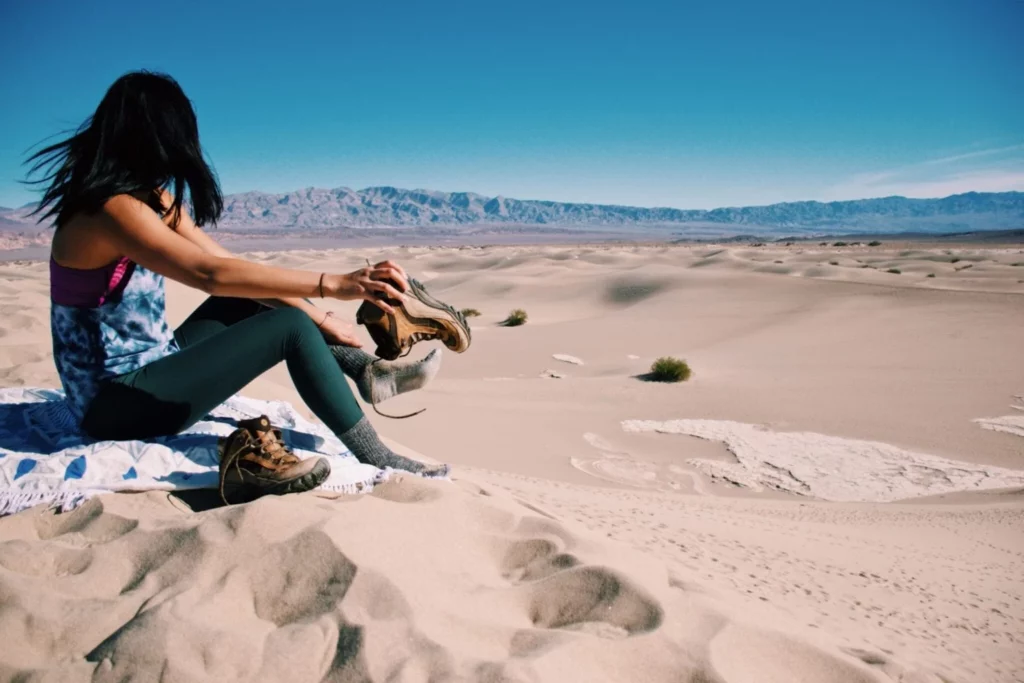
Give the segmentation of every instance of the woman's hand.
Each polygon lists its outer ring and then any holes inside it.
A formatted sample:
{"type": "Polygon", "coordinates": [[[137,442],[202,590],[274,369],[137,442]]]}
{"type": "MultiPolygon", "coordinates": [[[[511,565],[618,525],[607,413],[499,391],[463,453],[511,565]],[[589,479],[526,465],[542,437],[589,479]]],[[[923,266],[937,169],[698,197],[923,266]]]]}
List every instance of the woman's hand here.
{"type": "Polygon", "coordinates": [[[325,339],[330,344],[338,344],[352,347],[361,348],[363,343],[355,335],[355,326],[351,323],[341,319],[332,314],[323,313],[323,318],[318,327],[325,339]]]}
{"type": "Polygon", "coordinates": [[[390,261],[384,261],[373,266],[369,266],[339,277],[332,287],[332,295],[343,300],[362,299],[373,303],[388,313],[393,313],[394,309],[385,299],[403,301],[402,292],[408,291],[407,275],[401,267],[390,261]]]}

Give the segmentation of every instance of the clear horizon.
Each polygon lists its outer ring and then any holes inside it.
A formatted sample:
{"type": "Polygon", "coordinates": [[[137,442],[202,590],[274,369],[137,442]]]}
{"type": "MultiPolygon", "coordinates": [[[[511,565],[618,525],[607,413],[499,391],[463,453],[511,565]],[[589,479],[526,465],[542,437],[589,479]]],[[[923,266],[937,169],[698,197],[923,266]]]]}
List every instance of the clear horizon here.
{"type": "Polygon", "coordinates": [[[114,1],[97,8],[68,2],[0,8],[9,39],[1,45],[0,205],[16,208],[38,197],[20,184],[26,150],[88,117],[111,82],[123,72],[144,67],[176,77],[196,105],[203,143],[227,194],[256,190],[277,193],[307,188],[391,186],[552,201],[695,209],[899,196],[942,197],[961,192],[1024,191],[1024,48],[1014,35],[1024,19],[1024,4],[998,0],[979,7],[967,2],[865,2],[824,7],[804,2],[734,3],[726,7],[683,7],[680,3],[642,2],[616,12],[574,2],[520,3],[514,11],[455,1],[428,8],[415,3],[344,7],[329,3],[183,3],[172,17],[162,8],[114,1]]]}

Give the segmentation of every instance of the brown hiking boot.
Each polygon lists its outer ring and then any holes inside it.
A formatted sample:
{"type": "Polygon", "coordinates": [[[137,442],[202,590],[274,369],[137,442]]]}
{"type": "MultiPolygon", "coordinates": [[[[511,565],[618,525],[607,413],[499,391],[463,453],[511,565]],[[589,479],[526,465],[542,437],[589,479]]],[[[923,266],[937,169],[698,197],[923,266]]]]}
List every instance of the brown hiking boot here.
{"type": "Polygon", "coordinates": [[[412,278],[408,278],[409,289],[403,302],[387,300],[395,309],[395,314],[388,314],[371,302],[364,302],[357,311],[356,323],[364,325],[377,345],[376,355],[386,360],[393,360],[409,352],[414,344],[421,341],[436,339],[442,341],[448,349],[461,354],[470,346],[471,332],[465,317],[451,306],[440,301],[429,294],[421,283],[412,278]]]}
{"type": "Polygon", "coordinates": [[[331,472],[329,462],[324,458],[298,459],[284,444],[280,430],[273,428],[266,416],[238,421],[238,429],[218,441],[220,456],[220,495],[225,504],[249,502],[264,495],[280,495],[310,490],[321,484],[331,472]]]}

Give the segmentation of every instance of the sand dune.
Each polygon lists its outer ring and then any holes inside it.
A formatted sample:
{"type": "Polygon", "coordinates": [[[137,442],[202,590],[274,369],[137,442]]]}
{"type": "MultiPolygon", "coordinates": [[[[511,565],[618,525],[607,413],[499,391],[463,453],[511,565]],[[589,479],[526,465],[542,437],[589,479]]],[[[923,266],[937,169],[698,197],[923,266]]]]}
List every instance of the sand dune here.
{"type": "Polygon", "coordinates": [[[447,484],[407,480],[391,482],[370,495],[340,503],[306,495],[193,514],[165,494],[101,497],[62,517],[34,513],[10,520],[0,552],[5,599],[0,624],[6,645],[2,672],[34,670],[54,680],[293,680],[650,681],[687,679],[714,681],[885,681],[880,661],[902,673],[907,667],[879,652],[843,650],[836,642],[745,616],[735,606],[704,593],[685,573],[671,573],[655,559],[575,531],[503,494],[469,483],[447,484]]]}
{"type": "MultiPolygon", "coordinates": [[[[37,509],[0,520],[0,676],[3,680],[335,681],[905,681],[1010,681],[1024,678],[1021,525],[1024,521],[1024,444],[1018,397],[1024,388],[1024,266],[1020,249],[801,246],[577,246],[359,249],[253,253],[253,260],[314,270],[350,270],[382,257],[398,260],[442,299],[483,312],[473,320],[475,346],[465,355],[446,354],[440,376],[425,390],[388,403],[390,413],[426,407],[424,416],[400,422],[369,416],[388,439],[455,465],[454,482],[394,481],[360,497],[296,496],[219,509],[207,497],[152,494],[103,496],[64,516],[37,509]],[[696,374],[681,386],[640,381],[653,359],[665,354],[686,358],[696,374]],[[498,326],[513,307],[530,313],[523,327],[498,326]]],[[[0,383],[56,387],[49,351],[45,263],[0,265],[0,383]]],[[[281,366],[246,387],[244,394],[301,403],[281,366]]],[[[180,322],[203,298],[176,285],[169,292],[169,315],[180,322]]],[[[339,313],[352,314],[357,304],[329,303],[339,313]]]]}

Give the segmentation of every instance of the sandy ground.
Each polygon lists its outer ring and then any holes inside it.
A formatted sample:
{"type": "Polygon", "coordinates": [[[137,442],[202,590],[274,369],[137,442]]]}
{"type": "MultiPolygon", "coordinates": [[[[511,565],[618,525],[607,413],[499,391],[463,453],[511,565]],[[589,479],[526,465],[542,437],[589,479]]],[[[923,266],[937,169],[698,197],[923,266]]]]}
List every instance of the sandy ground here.
{"type": "MultiPolygon", "coordinates": [[[[446,354],[441,374],[427,389],[380,406],[388,412],[428,411],[410,420],[371,419],[387,438],[456,467],[452,483],[401,478],[355,499],[329,500],[307,494],[223,509],[158,493],[101,497],[64,516],[36,509],[0,521],[0,680],[331,681],[678,681],[727,683],[773,681],[1012,681],[1024,679],[1024,361],[1024,252],[1018,247],[799,247],[656,246],[396,248],[251,254],[253,260],[306,269],[349,271],[369,259],[394,258],[445,301],[481,310],[469,353],[446,354]],[[641,380],[654,358],[684,357],[695,371],[691,381],[670,386],[641,380]],[[530,321],[517,329],[498,325],[512,308],[525,308],[530,321]]],[[[38,262],[0,266],[0,385],[57,386],[49,349],[46,268],[38,262]]],[[[300,402],[280,366],[246,388],[247,395],[300,402]]],[[[202,296],[174,285],[169,292],[172,323],[182,320],[202,296]]],[[[350,315],[357,306],[338,303],[332,309],[350,315]]]]}

